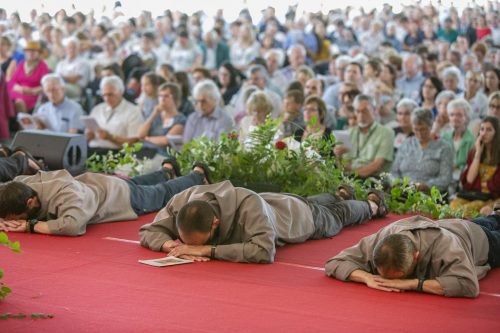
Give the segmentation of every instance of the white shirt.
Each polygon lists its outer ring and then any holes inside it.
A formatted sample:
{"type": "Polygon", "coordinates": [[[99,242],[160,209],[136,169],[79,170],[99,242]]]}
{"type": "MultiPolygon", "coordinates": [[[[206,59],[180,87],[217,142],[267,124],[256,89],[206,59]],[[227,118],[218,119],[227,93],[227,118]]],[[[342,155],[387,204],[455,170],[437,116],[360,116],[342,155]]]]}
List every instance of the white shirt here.
{"type": "Polygon", "coordinates": [[[81,58],[77,57],[72,60],[68,60],[67,58],[62,59],[57,65],[55,72],[62,76],[67,76],[80,75],[81,77],[77,83],[82,88],[86,87],[90,77],[90,68],[89,61],[81,58]]]}
{"type": "MultiPolygon", "coordinates": [[[[142,124],[144,120],[140,111],[139,107],[123,99],[117,107],[113,109],[105,103],[102,103],[93,108],[90,114],[91,117],[95,118],[99,126],[100,127],[108,131],[111,135],[126,137],[132,137],[137,135],[138,127],[142,124]]],[[[95,147],[116,149],[121,147],[110,141],[97,138],[89,142],[89,147],[95,147]]]]}

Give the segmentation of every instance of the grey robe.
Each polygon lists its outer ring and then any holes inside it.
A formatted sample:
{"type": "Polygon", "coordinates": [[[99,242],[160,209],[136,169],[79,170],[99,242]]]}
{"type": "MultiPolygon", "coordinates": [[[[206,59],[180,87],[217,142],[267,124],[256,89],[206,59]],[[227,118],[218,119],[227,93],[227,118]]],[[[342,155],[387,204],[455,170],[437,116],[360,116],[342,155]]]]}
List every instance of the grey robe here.
{"type": "Polygon", "coordinates": [[[315,229],[311,211],[307,204],[299,198],[287,195],[274,193],[256,193],[247,189],[235,187],[228,180],[217,184],[196,186],[188,189],[174,196],[168,203],[166,207],[159,212],[153,223],[144,225],[140,230],[141,245],[160,252],[165,241],[180,238],[175,223],[175,218],[179,210],[188,202],[194,200],[204,200],[212,204],[219,213],[220,220],[218,244],[215,254],[216,259],[239,262],[270,263],[274,261],[275,245],[279,246],[288,243],[299,243],[305,241],[313,234],[315,229]]]}
{"type": "Polygon", "coordinates": [[[85,173],[74,178],[65,170],[48,172],[39,171],[36,175],[15,177],[14,181],[19,181],[25,183],[37,192],[41,203],[41,210],[38,216],[38,220],[47,222],[51,234],[73,236],[85,234],[87,224],[136,219],[137,217],[131,206],[130,197],[130,188],[124,180],[116,177],[93,173],[85,173]]]}
{"type": "Polygon", "coordinates": [[[421,216],[415,216],[395,222],[383,228],[376,233],[366,237],[353,247],[344,250],[339,254],[327,261],[325,270],[327,275],[340,280],[346,281],[354,270],[360,269],[370,273],[377,274],[373,259],[373,251],[379,240],[391,234],[399,233],[409,236],[416,248],[420,253],[415,272],[416,277],[437,280],[444,290],[446,296],[453,297],[476,297],[479,293],[479,285],[478,280],[484,277],[491,267],[487,263],[489,246],[486,235],[480,226],[468,221],[455,219],[434,221],[421,216]]]}

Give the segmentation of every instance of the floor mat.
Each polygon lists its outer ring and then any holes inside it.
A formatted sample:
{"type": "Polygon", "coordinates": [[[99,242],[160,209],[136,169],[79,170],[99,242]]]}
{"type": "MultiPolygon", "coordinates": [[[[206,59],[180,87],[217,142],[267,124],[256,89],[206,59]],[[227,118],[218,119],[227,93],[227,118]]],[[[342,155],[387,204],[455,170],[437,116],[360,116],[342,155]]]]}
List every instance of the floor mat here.
{"type": "Polygon", "coordinates": [[[103,332],[257,332],[420,332],[494,332],[500,330],[500,270],[494,270],[480,282],[481,294],[477,299],[456,299],[412,293],[388,293],[372,290],[360,284],[341,282],[325,277],[323,267],[326,260],[365,236],[401,217],[394,215],[359,226],[349,227],[333,238],[278,248],[275,264],[266,265],[212,262],[157,268],[139,264],[136,260],[162,257],[161,253],[152,252],[138,245],[138,230],[141,225],[151,221],[155,215],[149,214],[136,221],[111,223],[90,226],[85,236],[74,238],[24,234],[10,234],[11,239],[21,241],[22,254],[11,253],[5,249],[1,250],[0,265],[6,274],[3,281],[14,290],[0,305],[0,313],[37,313],[54,314],[54,319],[18,319],[0,320],[0,332],[103,332]]]}

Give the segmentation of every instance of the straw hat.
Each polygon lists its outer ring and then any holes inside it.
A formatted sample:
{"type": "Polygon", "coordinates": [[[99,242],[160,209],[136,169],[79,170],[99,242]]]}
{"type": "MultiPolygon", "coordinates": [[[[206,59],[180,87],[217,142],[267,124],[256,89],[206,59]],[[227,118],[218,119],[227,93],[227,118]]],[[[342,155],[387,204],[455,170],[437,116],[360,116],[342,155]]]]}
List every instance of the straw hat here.
{"type": "Polygon", "coordinates": [[[32,50],[39,51],[41,50],[41,46],[39,41],[29,41],[26,43],[26,47],[25,45],[24,50],[32,50]]]}

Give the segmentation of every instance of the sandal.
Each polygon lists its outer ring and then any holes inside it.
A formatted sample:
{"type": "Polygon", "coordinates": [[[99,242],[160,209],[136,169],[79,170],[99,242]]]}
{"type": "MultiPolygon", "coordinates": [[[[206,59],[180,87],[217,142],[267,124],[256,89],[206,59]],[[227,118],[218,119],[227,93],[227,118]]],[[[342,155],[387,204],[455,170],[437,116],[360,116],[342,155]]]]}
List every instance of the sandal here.
{"type": "Polygon", "coordinates": [[[192,169],[196,168],[194,167],[198,167],[202,169],[203,169],[204,175],[205,178],[208,183],[208,184],[212,184],[211,178],[210,175],[210,171],[208,165],[204,163],[200,162],[195,162],[193,165],[192,169]]]}
{"type": "Polygon", "coordinates": [[[7,145],[1,144],[0,145],[0,157],[4,158],[8,157],[12,154],[12,150],[7,145]]]}
{"type": "Polygon", "coordinates": [[[342,184],[340,185],[339,185],[335,194],[344,200],[356,200],[356,197],[354,188],[351,186],[346,184],[342,184]]]}
{"type": "Polygon", "coordinates": [[[169,157],[163,160],[161,164],[163,168],[168,170],[172,170],[172,169],[163,167],[164,164],[168,164],[172,165],[173,169],[173,173],[174,173],[175,177],[170,177],[173,178],[182,176],[180,169],[180,166],[178,162],[174,156],[169,156],[169,157]]]}
{"type": "Polygon", "coordinates": [[[29,161],[28,163],[29,169],[31,173],[35,174],[39,171],[46,171],[48,170],[43,160],[37,160],[26,148],[19,146],[12,150],[12,154],[11,156],[16,154],[20,154],[24,155],[27,159],[35,164],[38,168],[34,168],[30,166],[29,165],[29,161]]]}
{"type": "Polygon", "coordinates": [[[495,202],[493,206],[493,214],[500,215],[500,202],[495,202]]]}
{"type": "Polygon", "coordinates": [[[386,216],[389,212],[388,206],[385,202],[384,198],[386,195],[385,193],[374,189],[372,189],[368,191],[367,199],[374,202],[378,207],[377,212],[374,216],[374,217],[378,217],[382,218],[386,216]]]}

